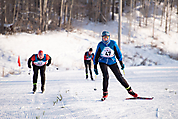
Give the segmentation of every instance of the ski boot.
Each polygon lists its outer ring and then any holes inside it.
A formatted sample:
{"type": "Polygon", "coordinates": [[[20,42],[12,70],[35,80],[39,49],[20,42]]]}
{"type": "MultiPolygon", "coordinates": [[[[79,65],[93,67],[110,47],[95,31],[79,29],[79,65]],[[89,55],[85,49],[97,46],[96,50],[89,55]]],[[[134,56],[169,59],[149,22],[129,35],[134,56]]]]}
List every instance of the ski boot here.
{"type": "Polygon", "coordinates": [[[129,88],[126,88],[129,94],[133,96],[134,97],[138,97],[138,94],[134,93],[132,89],[130,88],[132,87],[127,87],[129,88]]]}
{"type": "Polygon", "coordinates": [[[88,79],[88,74],[86,74],[86,79],[88,79]]]}
{"type": "Polygon", "coordinates": [[[42,94],[43,92],[44,94],[45,89],[43,84],[41,87],[42,94]]]}
{"type": "Polygon", "coordinates": [[[93,81],[95,81],[92,76],[91,79],[93,81]]]}
{"type": "Polygon", "coordinates": [[[106,99],[108,96],[108,90],[107,92],[103,92],[103,98],[102,96],[101,101],[107,100],[106,99]]]}
{"type": "Polygon", "coordinates": [[[35,94],[37,88],[36,84],[33,84],[33,94],[35,94]]]}

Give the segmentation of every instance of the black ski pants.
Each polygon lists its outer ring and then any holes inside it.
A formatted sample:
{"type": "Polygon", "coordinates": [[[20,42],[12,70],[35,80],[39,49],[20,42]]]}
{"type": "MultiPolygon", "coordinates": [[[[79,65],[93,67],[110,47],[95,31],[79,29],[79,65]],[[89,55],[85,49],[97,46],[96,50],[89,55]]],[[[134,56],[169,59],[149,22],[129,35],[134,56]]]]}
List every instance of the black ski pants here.
{"type": "Polygon", "coordinates": [[[86,75],[88,75],[88,68],[89,66],[90,75],[92,79],[92,75],[91,64],[91,60],[84,60],[85,68],[86,75]]]}
{"type": "Polygon", "coordinates": [[[33,84],[36,83],[37,83],[38,73],[39,69],[40,70],[41,80],[41,85],[44,86],[45,84],[45,75],[46,65],[42,66],[37,66],[33,65],[33,73],[34,71],[33,78],[33,84]]]}
{"type": "Polygon", "coordinates": [[[129,85],[125,79],[122,75],[117,64],[117,63],[112,65],[108,65],[103,63],[99,63],[103,76],[103,92],[107,92],[108,90],[107,91],[108,87],[108,79],[109,81],[108,67],[109,67],[116,77],[119,82],[126,88],[130,87],[129,86],[129,85]]]}

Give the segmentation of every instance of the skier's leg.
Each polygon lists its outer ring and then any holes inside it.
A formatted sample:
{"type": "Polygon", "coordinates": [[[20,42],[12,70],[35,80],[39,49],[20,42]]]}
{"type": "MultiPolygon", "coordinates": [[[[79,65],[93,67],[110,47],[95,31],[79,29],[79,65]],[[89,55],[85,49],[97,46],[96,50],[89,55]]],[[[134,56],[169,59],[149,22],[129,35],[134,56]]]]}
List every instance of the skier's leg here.
{"type": "Polygon", "coordinates": [[[89,68],[91,80],[93,80],[92,72],[91,67],[91,61],[87,64],[89,64],[89,68]]]}
{"type": "Polygon", "coordinates": [[[103,76],[103,92],[107,92],[108,90],[107,91],[108,85],[109,76],[108,72],[107,65],[103,63],[99,63],[103,76]]]}
{"type": "Polygon", "coordinates": [[[35,92],[37,87],[37,83],[38,73],[38,66],[33,65],[33,91],[35,92]]]}
{"type": "Polygon", "coordinates": [[[119,82],[125,87],[129,94],[133,96],[133,97],[137,97],[139,95],[133,92],[133,91],[125,79],[122,75],[117,64],[116,62],[116,64],[109,66],[112,71],[116,77],[119,82]]]}
{"type": "Polygon", "coordinates": [[[45,75],[46,65],[45,65],[41,67],[40,68],[41,81],[41,87],[42,93],[44,91],[45,79],[45,75]]]}
{"type": "Polygon", "coordinates": [[[88,77],[88,73],[87,62],[88,61],[84,60],[85,68],[86,76],[86,80],[88,77]]]}
{"type": "Polygon", "coordinates": [[[116,77],[119,82],[126,88],[130,87],[129,86],[129,85],[125,79],[122,75],[117,64],[117,63],[113,65],[111,65],[109,66],[112,71],[116,77]]]}

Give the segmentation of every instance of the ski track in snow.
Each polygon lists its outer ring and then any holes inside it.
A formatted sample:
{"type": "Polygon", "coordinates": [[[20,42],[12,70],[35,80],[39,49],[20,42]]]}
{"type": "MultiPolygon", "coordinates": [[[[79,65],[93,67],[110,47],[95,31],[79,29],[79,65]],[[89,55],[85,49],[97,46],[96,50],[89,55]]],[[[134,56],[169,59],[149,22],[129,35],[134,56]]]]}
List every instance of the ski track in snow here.
{"type": "Polygon", "coordinates": [[[162,66],[158,67],[129,67],[125,69],[125,77],[134,90],[136,92],[141,96],[154,96],[154,99],[151,101],[139,100],[125,100],[126,97],[130,97],[120,83],[115,79],[114,75],[110,71],[109,90],[109,96],[104,102],[100,101],[102,94],[102,80],[101,71],[97,77],[96,82],[90,80],[90,78],[86,81],[83,70],[65,71],[47,71],[46,90],[44,94],[41,93],[40,84],[41,81],[39,76],[38,85],[36,94],[32,94],[32,76],[27,75],[27,72],[24,72],[20,75],[11,76],[4,78],[0,78],[0,87],[1,91],[0,96],[0,118],[66,118],[77,119],[90,118],[94,119],[101,118],[105,118],[109,119],[118,118],[124,119],[135,118],[139,119],[170,118],[176,119],[178,116],[178,106],[177,101],[178,97],[177,93],[178,87],[177,88],[178,82],[178,66],[162,66]],[[57,100],[60,95],[62,96],[62,101],[57,100]],[[97,90],[94,92],[95,84],[96,83],[97,90]],[[54,104],[55,100],[58,102],[54,104]]]}

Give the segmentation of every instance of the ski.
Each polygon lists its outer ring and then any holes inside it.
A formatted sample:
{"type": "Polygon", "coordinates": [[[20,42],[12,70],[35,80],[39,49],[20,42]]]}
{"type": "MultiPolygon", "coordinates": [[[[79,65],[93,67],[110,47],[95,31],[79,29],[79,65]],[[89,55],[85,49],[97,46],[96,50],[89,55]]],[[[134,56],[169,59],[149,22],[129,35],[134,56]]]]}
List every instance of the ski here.
{"type": "Polygon", "coordinates": [[[143,100],[151,100],[155,97],[134,97],[130,98],[126,98],[126,100],[138,100],[136,99],[143,100]]]}

